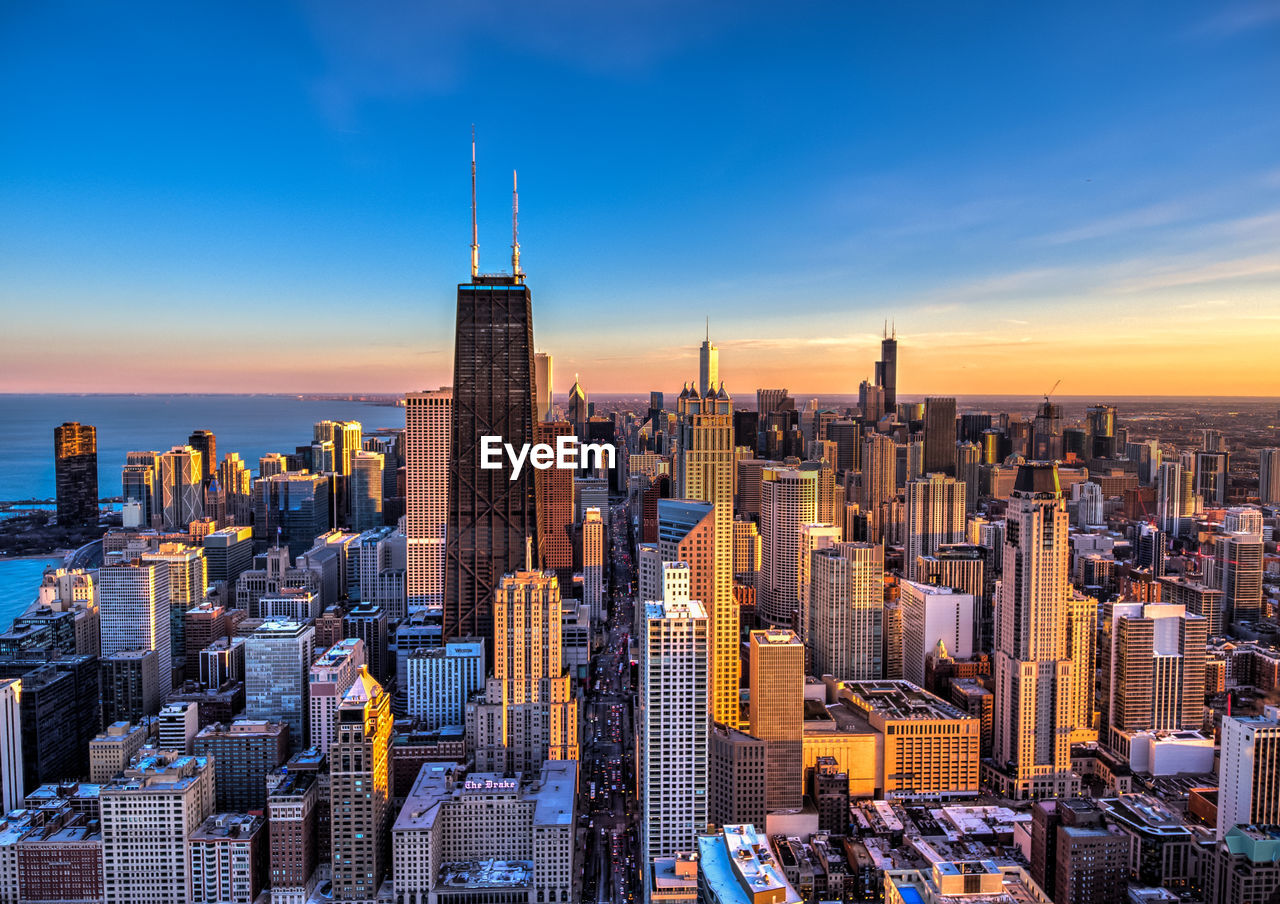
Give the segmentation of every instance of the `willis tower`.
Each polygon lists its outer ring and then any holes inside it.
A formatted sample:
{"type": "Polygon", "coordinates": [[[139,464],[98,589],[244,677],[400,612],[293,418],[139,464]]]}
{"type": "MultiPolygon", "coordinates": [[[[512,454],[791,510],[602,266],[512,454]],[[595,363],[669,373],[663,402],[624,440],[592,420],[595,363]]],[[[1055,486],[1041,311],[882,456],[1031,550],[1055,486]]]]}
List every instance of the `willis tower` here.
{"type": "Polygon", "coordinates": [[[479,274],[475,192],[475,143],[472,139],[472,233],[470,282],[458,285],[454,366],[443,636],[448,639],[469,635],[484,637],[490,662],[494,653],[492,606],[494,591],[504,574],[526,568],[526,543],[531,543],[534,567],[541,561],[537,522],[534,469],[525,467],[514,481],[506,458],[499,469],[481,469],[481,438],[494,435],[516,448],[535,442],[535,381],[531,296],[520,269],[517,230],[517,199],[513,172],[512,274],[483,275],[479,274]]]}

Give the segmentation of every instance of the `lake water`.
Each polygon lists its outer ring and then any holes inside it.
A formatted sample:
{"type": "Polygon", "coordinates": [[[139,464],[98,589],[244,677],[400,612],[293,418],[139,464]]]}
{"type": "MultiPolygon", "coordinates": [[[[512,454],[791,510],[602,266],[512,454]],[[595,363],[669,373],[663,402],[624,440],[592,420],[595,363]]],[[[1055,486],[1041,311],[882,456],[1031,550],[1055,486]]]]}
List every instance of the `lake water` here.
{"type": "MultiPolygon", "coordinates": [[[[77,421],[97,427],[99,496],[112,497],[121,493],[121,469],[128,450],[165,450],[184,443],[195,429],[210,429],[216,436],[218,457],[236,451],[254,472],[259,458],[269,452],[289,452],[311,441],[313,424],[324,419],[361,421],[365,431],[404,426],[404,409],[371,403],[334,400],[304,400],[292,396],[168,395],[0,395],[0,500],[54,498],[53,428],[66,421],[77,421]]],[[[59,559],[11,560],[0,558],[0,631],[7,630],[12,620],[33,601],[44,568],[59,559]]]]}
{"type": "Polygon", "coordinates": [[[41,577],[46,567],[61,564],[61,558],[54,557],[45,559],[12,559],[0,558],[0,631],[8,630],[13,619],[22,614],[35,598],[41,577]]]}
{"type": "Polygon", "coordinates": [[[405,425],[403,408],[361,402],[299,399],[293,396],[171,395],[0,395],[0,496],[0,500],[51,499],[55,494],[53,455],[53,429],[68,420],[97,427],[99,496],[112,497],[121,493],[121,470],[127,452],[135,450],[165,450],[185,443],[192,432],[205,428],[215,433],[219,460],[227,452],[237,452],[254,472],[259,458],[269,452],[293,452],[296,446],[311,443],[313,424],[324,419],[360,421],[366,431],[405,425]]]}

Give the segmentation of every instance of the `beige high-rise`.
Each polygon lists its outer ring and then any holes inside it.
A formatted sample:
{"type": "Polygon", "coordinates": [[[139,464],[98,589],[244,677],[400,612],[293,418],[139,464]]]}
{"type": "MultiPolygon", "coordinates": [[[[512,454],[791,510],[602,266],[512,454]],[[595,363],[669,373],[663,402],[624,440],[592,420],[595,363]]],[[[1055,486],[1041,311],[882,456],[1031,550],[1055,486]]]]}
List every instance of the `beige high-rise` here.
{"type": "Polygon", "coordinates": [[[389,762],[393,719],[390,709],[390,697],[368,671],[367,666],[361,665],[359,675],[344,696],[338,710],[338,734],[330,749],[331,803],[331,851],[333,900],[375,904],[380,883],[389,866],[388,823],[390,812],[389,762]]]}
{"type": "Polygon", "coordinates": [[[406,398],[406,462],[407,602],[411,606],[443,603],[445,574],[448,476],[451,429],[452,389],[443,388],[439,391],[410,393],[406,398]]]}
{"type": "Polygon", "coordinates": [[[561,634],[562,600],[556,575],[552,572],[522,571],[504,576],[496,591],[493,605],[495,657],[493,675],[487,683],[484,701],[467,705],[468,737],[474,739],[476,768],[485,772],[538,771],[545,760],[579,760],[577,733],[577,705],[563,661],[561,634]]]}
{"type": "Polygon", "coordinates": [[[1019,470],[1006,514],[1007,523],[1002,575],[996,599],[994,757],[996,769],[991,778],[1000,794],[1020,799],[1073,794],[1078,790],[1078,777],[1071,772],[1070,743],[1077,713],[1076,686],[1070,654],[1070,619],[1071,595],[1068,580],[1068,516],[1055,464],[1024,464],[1019,470]]]}
{"type": "Polygon", "coordinates": [[[703,600],[711,627],[710,699],[712,721],[735,726],[739,724],[739,610],[732,593],[734,466],[733,417],[732,399],[722,385],[702,396],[686,385],[678,400],[678,448],[675,461],[676,497],[704,501],[714,505],[714,576],[712,597],[703,600]]]}

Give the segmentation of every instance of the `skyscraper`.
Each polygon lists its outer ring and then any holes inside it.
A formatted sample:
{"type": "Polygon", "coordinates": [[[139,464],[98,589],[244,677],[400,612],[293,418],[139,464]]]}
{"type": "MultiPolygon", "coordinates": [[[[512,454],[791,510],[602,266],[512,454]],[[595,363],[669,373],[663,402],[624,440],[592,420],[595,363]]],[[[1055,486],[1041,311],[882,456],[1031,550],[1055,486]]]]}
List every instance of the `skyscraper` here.
{"type": "Polygon", "coordinates": [[[1114,749],[1128,750],[1118,742],[1123,734],[1137,731],[1198,729],[1203,721],[1207,624],[1203,617],[1188,613],[1182,605],[1127,603],[1108,604],[1110,618],[1103,631],[1103,708],[1106,733],[1102,740],[1114,749]]]}
{"type": "Polygon", "coordinates": [[[380,453],[355,449],[350,456],[350,472],[348,484],[348,497],[352,530],[361,532],[383,526],[383,500],[384,456],[380,453]]]}
{"type": "Polygon", "coordinates": [[[765,774],[767,810],[800,808],[803,801],[804,758],[803,753],[805,649],[799,638],[790,630],[770,629],[751,631],[749,637],[750,735],[768,743],[765,774]]]}
{"type": "Polygon", "coordinates": [[[196,430],[188,437],[188,446],[201,453],[201,473],[202,481],[206,482],[217,473],[216,437],[210,430],[196,430]]]}
{"type": "Polygon", "coordinates": [[[711,653],[707,613],[700,602],[674,598],[646,603],[644,645],[641,652],[638,726],[639,786],[642,862],[692,849],[707,823],[708,666],[711,653]]]}
{"type": "Polygon", "coordinates": [[[956,400],[952,398],[939,398],[931,397],[926,399],[925,405],[923,465],[924,473],[940,473],[956,477],[956,400]]]}
{"type": "Polygon", "coordinates": [[[129,563],[106,564],[99,570],[100,629],[103,655],[136,650],[153,650],[157,653],[158,671],[167,690],[169,685],[172,665],[171,654],[169,566],[164,563],[146,563],[136,561],[129,563]]]}
{"type": "Polygon", "coordinates": [[[21,679],[0,678],[0,812],[6,813],[19,807],[24,797],[22,736],[20,712],[21,679]]]}
{"type": "Polygon", "coordinates": [[[359,671],[365,664],[364,644],[360,638],[346,638],[322,653],[310,667],[308,686],[309,718],[309,744],[327,755],[338,733],[338,709],[345,694],[358,677],[359,671]]]}
{"type": "Polygon", "coordinates": [[[896,411],[897,399],[896,391],[897,383],[897,345],[896,329],[890,335],[887,329],[881,344],[881,359],[875,363],[875,384],[883,389],[883,396],[884,412],[891,415],[896,411]]]}
{"type": "Polygon", "coordinates": [[[1226,504],[1228,485],[1229,461],[1229,452],[1201,450],[1195,454],[1196,465],[1195,470],[1196,494],[1202,498],[1205,505],[1219,507],[1226,504]]]}
{"type": "Polygon", "coordinates": [[[700,347],[699,360],[699,396],[704,397],[719,383],[718,362],[718,347],[710,342],[709,333],[709,320],[708,318],[707,335],[700,347]]]}
{"type": "Polygon", "coordinates": [[[535,395],[536,417],[538,422],[545,422],[550,420],[554,399],[553,376],[553,357],[550,353],[538,352],[534,356],[535,368],[535,395]]]}
{"type": "Polygon", "coordinates": [[[237,525],[250,525],[252,517],[251,476],[246,464],[237,453],[227,453],[218,465],[217,479],[225,498],[227,519],[237,525]]]}
{"type": "Polygon", "coordinates": [[[861,479],[859,486],[859,499],[868,521],[868,539],[879,542],[884,536],[888,505],[897,493],[896,470],[896,446],[892,438],[884,434],[874,433],[867,436],[863,444],[861,479]]]}
{"type": "Polygon", "coordinates": [[[1070,770],[1070,737],[1074,724],[1073,675],[1069,651],[1068,516],[1059,483],[1056,464],[1028,463],[1019,469],[1006,513],[1007,523],[1002,573],[996,600],[994,757],[996,764],[995,781],[1001,793],[1020,799],[1076,793],[1079,781],[1070,770]]]}
{"type": "Polygon", "coordinates": [[[577,700],[571,694],[570,677],[564,666],[562,639],[562,599],[557,578],[550,572],[523,570],[504,576],[494,598],[494,665],[483,702],[468,704],[468,734],[476,738],[475,768],[496,772],[537,770],[544,760],[578,760],[577,700]]]}
{"type": "Polygon", "coordinates": [[[295,558],[309,550],[318,536],[326,532],[330,523],[330,482],[324,475],[305,472],[288,471],[265,478],[259,478],[253,485],[255,513],[254,537],[257,542],[273,545],[287,545],[290,555],[295,558]]]}
{"type": "Polygon", "coordinates": [[[1156,523],[1160,530],[1171,536],[1177,536],[1181,533],[1183,504],[1181,497],[1183,485],[1182,466],[1176,462],[1165,462],[1158,468],[1156,483],[1156,523]]]}
{"type": "Polygon", "coordinates": [[[757,583],[757,613],[762,621],[778,627],[794,626],[800,600],[800,526],[815,522],[817,517],[817,471],[791,468],[767,468],[763,470],[760,525],[762,558],[757,583]]]}
{"type": "Polygon", "coordinates": [[[722,382],[715,392],[700,396],[690,387],[685,386],[677,402],[678,446],[675,462],[676,497],[713,504],[714,541],[712,551],[713,582],[710,596],[699,599],[705,608],[710,626],[711,672],[711,719],[735,727],[739,719],[739,607],[732,594],[732,564],[734,471],[733,404],[722,382]]]}
{"type": "Polygon", "coordinates": [[[542,561],[542,541],[538,534],[534,469],[526,466],[515,479],[507,464],[495,469],[481,468],[481,443],[484,436],[497,436],[516,449],[535,442],[534,355],[531,294],[514,254],[512,275],[479,275],[474,210],[474,156],[473,152],[473,234],[471,282],[458,285],[449,476],[446,581],[443,629],[445,639],[470,635],[484,637],[493,651],[493,592],[504,574],[517,571],[524,562],[526,540],[531,540],[537,561],[542,561]]]}
{"type": "Polygon", "coordinates": [[[964,542],[966,508],[964,483],[938,473],[931,473],[907,484],[906,499],[906,547],[904,555],[905,570],[908,580],[917,580],[917,558],[934,554],[941,545],[964,542]]]}
{"type": "Polygon", "coordinates": [[[345,694],[338,709],[338,733],[331,749],[330,765],[331,787],[331,851],[333,898],[338,901],[372,904],[377,900],[379,887],[390,863],[388,821],[390,809],[390,752],[392,729],[391,698],[363,665],[355,681],[345,694]]]}
{"type": "MultiPolygon", "coordinates": [[[[537,502],[538,532],[542,545],[544,567],[555,572],[561,581],[562,589],[567,588],[573,572],[573,540],[571,535],[575,510],[575,482],[573,469],[550,468],[538,471],[535,477],[537,502]]],[[[534,430],[539,442],[554,446],[560,436],[573,436],[573,425],[568,421],[540,422],[534,430]]]]}
{"type": "MultiPolygon", "coordinates": [[[[132,526],[146,528],[151,528],[153,516],[158,513],[156,481],[158,476],[158,451],[133,451],[126,454],[126,462],[122,470],[122,496],[127,514],[131,504],[138,505],[132,526]]],[[[131,526],[130,521],[125,519],[124,526],[131,526]]]]}
{"type": "Polygon", "coordinates": [[[69,422],[54,428],[55,475],[58,525],[63,526],[92,526],[98,521],[98,484],[96,438],[96,427],[69,422]]]}
{"type": "Polygon", "coordinates": [[[449,481],[452,392],[448,387],[435,391],[409,393],[406,398],[405,471],[406,478],[407,598],[410,607],[443,603],[445,588],[446,530],[449,515],[448,494],[449,481]]]}
{"type": "Polygon", "coordinates": [[[1259,453],[1259,500],[1261,504],[1268,505],[1280,504],[1280,448],[1262,448],[1259,453]]]}
{"type": "Polygon", "coordinates": [[[883,544],[844,542],[812,553],[810,559],[808,644],[812,652],[813,674],[820,675],[830,674],[838,680],[877,680],[883,676],[884,609],[883,544]]]}
{"type": "Polygon", "coordinates": [[[174,532],[186,532],[191,521],[204,517],[203,473],[204,469],[202,453],[190,446],[174,446],[171,450],[158,456],[156,508],[162,530],[174,532]]]}
{"type": "Polygon", "coordinates": [[[1233,827],[1241,825],[1275,825],[1280,822],[1280,784],[1275,780],[1280,774],[1280,721],[1275,707],[1267,707],[1262,716],[1227,717],[1222,720],[1217,836],[1220,840],[1233,827]]]}
{"type": "Polygon", "coordinates": [[[309,624],[283,619],[268,619],[247,638],[245,656],[245,717],[249,719],[281,721],[289,725],[291,741],[300,748],[309,735],[309,679],[314,650],[315,629],[309,624]]]}
{"type": "Polygon", "coordinates": [[[1263,613],[1262,584],[1264,545],[1260,536],[1249,533],[1231,533],[1214,538],[1215,555],[1210,561],[1210,584],[1223,590],[1224,620],[1230,622],[1257,621],[1263,613]]]}
{"type": "Polygon", "coordinates": [[[313,430],[313,443],[323,446],[328,443],[332,444],[333,456],[332,467],[324,469],[345,475],[351,474],[351,465],[353,454],[363,448],[363,437],[362,424],[357,421],[341,421],[323,420],[315,424],[313,430]]]}
{"type": "Polygon", "coordinates": [[[583,561],[583,602],[590,608],[592,623],[597,624],[603,620],[604,542],[604,524],[599,508],[590,508],[586,510],[582,531],[583,561]]]}
{"type": "Polygon", "coordinates": [[[900,605],[902,617],[903,678],[924,687],[926,658],[942,645],[949,656],[958,659],[969,659],[974,653],[975,621],[978,616],[975,597],[947,586],[904,581],[900,585],[900,605]]]}

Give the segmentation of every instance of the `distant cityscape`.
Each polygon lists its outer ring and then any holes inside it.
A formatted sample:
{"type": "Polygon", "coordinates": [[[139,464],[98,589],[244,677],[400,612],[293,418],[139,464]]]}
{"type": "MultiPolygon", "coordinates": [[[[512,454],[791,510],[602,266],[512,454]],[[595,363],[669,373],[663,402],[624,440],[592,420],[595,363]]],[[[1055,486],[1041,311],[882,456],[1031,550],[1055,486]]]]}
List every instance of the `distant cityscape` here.
{"type": "MultiPolygon", "coordinates": [[[[747,362],[723,361],[708,330],[681,390],[593,402],[578,379],[558,397],[553,355],[534,348],[534,301],[514,243],[510,274],[472,274],[458,286],[453,385],[397,397],[319,396],[403,406],[405,426],[367,432],[356,420],[326,420],[252,463],[199,426],[169,448],[126,453],[116,503],[102,509],[95,425],[51,424],[57,511],[37,527],[79,539],[0,640],[0,901],[473,904],[630,901],[719,904],[841,901],[1063,904],[1272,901],[1280,885],[1280,651],[1275,642],[1280,590],[1280,414],[1274,401],[1060,400],[1052,394],[976,405],[954,397],[899,398],[898,336],[889,329],[858,393],[832,403],[762,387],[740,404],[728,388],[747,362]],[[588,442],[618,450],[612,462],[484,467],[481,449],[497,438],[514,450],[588,442]]],[[[34,524],[7,520],[8,534],[31,534],[34,524]]]]}

